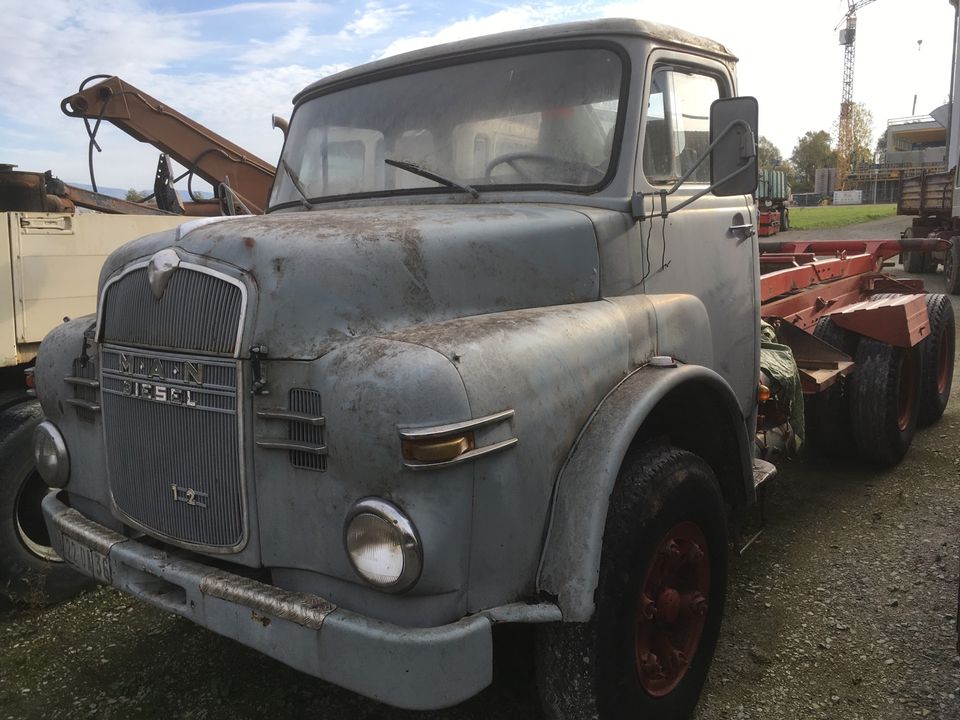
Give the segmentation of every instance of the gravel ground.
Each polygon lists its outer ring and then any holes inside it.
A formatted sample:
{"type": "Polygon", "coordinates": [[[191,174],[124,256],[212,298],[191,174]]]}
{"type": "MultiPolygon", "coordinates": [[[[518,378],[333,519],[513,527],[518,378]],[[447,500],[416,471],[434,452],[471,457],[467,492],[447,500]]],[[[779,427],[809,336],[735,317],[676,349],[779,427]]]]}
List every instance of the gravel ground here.
{"type": "MultiPolygon", "coordinates": [[[[960,524],[960,403],[954,402],[938,425],[919,433],[907,458],[899,467],[883,473],[853,465],[792,464],[784,467],[766,502],[766,530],[743,557],[732,557],[730,598],[717,655],[695,718],[699,720],[743,719],[792,720],[803,718],[898,720],[914,717],[960,719],[960,663],[956,656],[956,618],[960,524]]],[[[512,638],[493,686],[466,703],[441,713],[411,713],[394,710],[298,673],[241,646],[105,587],[47,611],[24,611],[0,616],[0,718],[220,718],[291,717],[379,719],[511,720],[540,718],[531,668],[523,659],[530,636],[522,631],[512,638]]],[[[908,223],[903,217],[820,233],[824,237],[895,237],[908,223]]],[[[787,233],[783,238],[813,237],[813,231],[787,233]]],[[[930,289],[938,289],[939,278],[927,278],[930,289]]]]}

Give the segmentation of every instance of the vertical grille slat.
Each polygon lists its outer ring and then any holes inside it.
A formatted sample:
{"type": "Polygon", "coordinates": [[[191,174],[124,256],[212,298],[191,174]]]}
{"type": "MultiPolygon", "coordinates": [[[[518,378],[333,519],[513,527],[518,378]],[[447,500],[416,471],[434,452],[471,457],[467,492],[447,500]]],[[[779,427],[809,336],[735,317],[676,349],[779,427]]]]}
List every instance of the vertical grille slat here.
{"type": "Polygon", "coordinates": [[[150,287],[146,268],[138,268],[113,281],[106,291],[102,335],[104,342],[140,347],[227,356],[234,355],[242,311],[243,293],[240,287],[213,275],[181,268],[172,274],[160,300],[154,297],[150,287]]]}

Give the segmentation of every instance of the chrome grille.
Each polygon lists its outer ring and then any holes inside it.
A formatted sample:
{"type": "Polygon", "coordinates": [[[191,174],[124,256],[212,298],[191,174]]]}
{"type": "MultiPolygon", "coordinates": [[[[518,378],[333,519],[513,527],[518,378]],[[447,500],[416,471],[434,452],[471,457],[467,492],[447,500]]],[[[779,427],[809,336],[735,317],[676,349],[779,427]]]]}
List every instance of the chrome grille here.
{"type": "Polygon", "coordinates": [[[236,361],[101,345],[101,399],[110,485],[116,507],[132,521],[150,532],[187,544],[224,549],[236,548],[243,540],[245,513],[242,481],[239,412],[239,367],[236,361]]]}
{"type": "Polygon", "coordinates": [[[103,315],[101,319],[101,339],[105,342],[137,347],[230,356],[235,354],[244,300],[242,287],[215,274],[197,271],[182,264],[171,276],[161,297],[157,299],[151,290],[146,267],[137,268],[112,281],[108,286],[103,301],[103,315]]]}

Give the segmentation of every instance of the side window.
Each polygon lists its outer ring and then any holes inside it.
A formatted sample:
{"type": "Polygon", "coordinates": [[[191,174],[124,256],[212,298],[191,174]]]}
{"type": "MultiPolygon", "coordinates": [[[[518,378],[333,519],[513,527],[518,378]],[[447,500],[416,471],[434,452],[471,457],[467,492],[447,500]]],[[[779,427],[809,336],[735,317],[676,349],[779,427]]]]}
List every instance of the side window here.
{"type": "MultiPolygon", "coordinates": [[[[711,104],[721,96],[717,78],[680,67],[662,66],[654,70],[648,105],[642,164],[645,176],[652,184],[664,184],[674,182],[694,166],[709,145],[709,114],[711,104]]],[[[706,159],[689,178],[689,182],[709,182],[710,175],[709,159],[706,159]]]]}

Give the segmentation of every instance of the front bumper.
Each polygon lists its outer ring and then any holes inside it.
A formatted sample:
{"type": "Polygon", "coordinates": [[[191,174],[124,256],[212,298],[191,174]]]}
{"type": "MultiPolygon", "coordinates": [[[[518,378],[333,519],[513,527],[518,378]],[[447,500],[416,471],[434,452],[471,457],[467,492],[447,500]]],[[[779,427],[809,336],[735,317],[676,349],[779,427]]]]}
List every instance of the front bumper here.
{"type": "Polygon", "coordinates": [[[410,629],[374,620],[340,608],[316,595],[287,591],[167,553],[121,535],[80,515],[51,492],[43,502],[44,515],[55,551],[84,573],[125,591],[161,609],[181,615],[206,628],[251,647],[294,668],[385,703],[409,709],[426,710],[450,706],[467,699],[491,683],[492,675],[492,620],[486,615],[475,615],[442,627],[410,629]]]}

